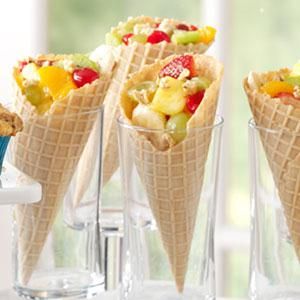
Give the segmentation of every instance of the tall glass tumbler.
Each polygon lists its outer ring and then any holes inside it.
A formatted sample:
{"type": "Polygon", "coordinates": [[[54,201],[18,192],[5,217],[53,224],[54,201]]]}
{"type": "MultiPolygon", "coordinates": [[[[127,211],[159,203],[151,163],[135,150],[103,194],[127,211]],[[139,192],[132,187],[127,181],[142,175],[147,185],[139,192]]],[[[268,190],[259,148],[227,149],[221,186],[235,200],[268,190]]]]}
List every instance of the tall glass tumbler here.
{"type": "Polygon", "coordinates": [[[223,121],[222,117],[217,117],[214,125],[210,127],[191,129],[184,140],[167,151],[158,151],[150,141],[175,132],[156,130],[149,130],[128,125],[119,119],[119,140],[125,214],[123,257],[123,273],[121,299],[182,300],[215,299],[214,230],[215,226],[216,198],[219,158],[220,142],[223,121]]]}
{"type": "Polygon", "coordinates": [[[249,125],[250,154],[251,172],[251,254],[249,290],[250,298],[254,300],[265,300],[278,299],[293,300],[300,299],[300,264],[296,253],[299,249],[296,240],[300,233],[300,203],[296,200],[299,195],[299,186],[290,183],[294,181],[293,177],[289,177],[288,169],[293,156],[297,156],[299,152],[294,147],[300,139],[300,135],[292,132],[286,132],[256,126],[254,120],[250,120],[249,125]],[[292,197],[288,196],[289,192],[292,197]]]}
{"type": "Polygon", "coordinates": [[[40,202],[35,204],[17,205],[14,209],[14,287],[17,293],[30,299],[85,298],[103,291],[104,283],[101,261],[99,213],[101,185],[101,173],[103,108],[67,113],[63,115],[39,116],[34,119],[25,120],[24,130],[11,146],[12,161],[16,166],[29,173],[42,184],[42,198],[40,202]],[[93,138],[94,156],[90,157],[93,165],[83,171],[79,163],[84,154],[88,139],[93,138]]]}

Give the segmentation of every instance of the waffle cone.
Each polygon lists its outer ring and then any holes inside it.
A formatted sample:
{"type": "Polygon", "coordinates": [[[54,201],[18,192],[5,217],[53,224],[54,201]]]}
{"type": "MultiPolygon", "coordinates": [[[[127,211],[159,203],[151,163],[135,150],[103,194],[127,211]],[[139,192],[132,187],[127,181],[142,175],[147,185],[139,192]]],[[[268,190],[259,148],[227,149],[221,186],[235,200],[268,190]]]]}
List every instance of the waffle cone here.
{"type": "MultiPolygon", "coordinates": [[[[168,144],[168,138],[161,136],[133,131],[131,135],[136,168],[143,184],[152,211],[166,252],[168,257],[177,288],[180,293],[183,291],[191,246],[203,181],[207,156],[211,139],[212,126],[214,122],[223,66],[211,57],[200,55],[193,55],[200,74],[214,81],[206,91],[205,95],[199,107],[188,123],[187,136],[182,142],[176,145],[168,144]]],[[[121,95],[121,111],[127,122],[131,124],[131,116],[134,104],[128,98],[126,91],[136,84],[145,80],[155,80],[160,69],[175,57],[169,57],[150,66],[144,67],[140,72],[133,74],[130,80],[128,80],[121,95]]]]}
{"type": "Polygon", "coordinates": [[[244,86],[254,118],[256,124],[258,127],[280,130],[275,133],[268,134],[268,131],[260,130],[260,136],[266,155],[283,208],[292,242],[299,260],[300,260],[300,153],[300,137],[299,133],[300,123],[300,107],[299,102],[292,99],[282,99],[276,98],[272,99],[269,95],[260,93],[259,89],[262,84],[268,81],[275,80],[279,80],[291,71],[287,69],[283,69],[277,72],[271,72],[260,74],[252,73],[244,80],[244,86]]]}
{"type": "Polygon", "coordinates": [[[15,218],[18,228],[18,279],[24,286],[28,283],[36,267],[45,243],[70,182],[83,150],[96,120],[99,115],[99,109],[103,102],[110,80],[111,79],[104,75],[99,79],[79,89],[71,91],[66,98],[55,102],[44,115],[38,115],[35,108],[28,102],[19,87],[15,84],[14,92],[15,110],[23,119],[25,124],[23,132],[16,137],[12,146],[12,160],[16,167],[42,184],[43,194],[40,203],[19,205],[15,206],[15,218]]]}
{"type": "MultiPolygon", "coordinates": [[[[140,70],[145,66],[153,63],[160,59],[163,59],[171,55],[177,54],[192,53],[200,54],[206,52],[210,45],[201,43],[199,44],[179,45],[163,42],[158,44],[144,44],[134,43],[127,46],[123,45],[117,48],[117,66],[105,100],[104,135],[103,146],[103,180],[104,184],[109,181],[109,180],[119,166],[118,150],[117,131],[116,121],[120,114],[118,104],[120,97],[120,93],[123,86],[129,75],[140,70]]],[[[153,20],[153,18],[142,16],[138,18],[146,23],[153,20]]],[[[158,23],[161,19],[157,19],[158,23]]]]}

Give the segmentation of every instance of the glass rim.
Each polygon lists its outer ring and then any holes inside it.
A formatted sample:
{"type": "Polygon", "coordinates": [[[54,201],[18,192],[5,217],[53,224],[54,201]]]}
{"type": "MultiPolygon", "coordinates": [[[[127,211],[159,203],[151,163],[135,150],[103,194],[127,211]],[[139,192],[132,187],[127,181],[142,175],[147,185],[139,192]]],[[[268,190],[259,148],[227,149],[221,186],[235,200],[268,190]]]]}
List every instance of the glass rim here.
{"type": "MultiPolygon", "coordinates": [[[[123,117],[124,116],[120,116],[117,120],[119,126],[123,128],[134,130],[141,132],[156,133],[167,133],[174,132],[174,129],[151,129],[139,126],[128,124],[123,117]]],[[[209,126],[195,127],[189,128],[189,131],[204,131],[209,129],[213,129],[222,127],[224,123],[224,118],[216,113],[214,124],[209,126]]],[[[176,132],[186,132],[187,130],[188,129],[184,129],[180,130],[176,130],[176,132]]]]}
{"type": "Polygon", "coordinates": [[[273,128],[263,127],[258,125],[257,126],[253,117],[251,117],[248,122],[248,127],[252,129],[258,130],[259,131],[263,131],[267,133],[275,134],[279,134],[284,133],[290,135],[296,136],[300,136],[300,132],[294,132],[290,131],[285,128],[273,128]]]}

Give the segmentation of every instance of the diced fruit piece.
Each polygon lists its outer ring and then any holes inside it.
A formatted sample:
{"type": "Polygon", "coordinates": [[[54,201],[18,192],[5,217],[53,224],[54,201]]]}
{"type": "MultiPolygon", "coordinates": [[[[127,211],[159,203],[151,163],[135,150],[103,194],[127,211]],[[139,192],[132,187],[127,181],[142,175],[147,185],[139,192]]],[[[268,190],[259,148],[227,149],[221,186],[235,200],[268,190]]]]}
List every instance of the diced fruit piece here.
{"type": "Polygon", "coordinates": [[[156,111],[163,113],[166,115],[174,115],[184,110],[185,104],[185,100],[183,88],[183,81],[175,79],[171,77],[166,77],[160,80],[165,80],[164,86],[158,88],[155,94],[151,104],[151,108],[156,111]]]}
{"type": "Polygon", "coordinates": [[[139,43],[144,44],[147,42],[147,35],[143,34],[135,34],[137,35],[133,35],[131,38],[131,40],[139,43]]]}
{"type": "Polygon", "coordinates": [[[142,127],[150,129],[164,129],[165,127],[166,122],[166,118],[164,114],[160,113],[161,112],[153,111],[148,105],[140,104],[134,109],[134,110],[132,114],[132,119],[133,125],[142,127]]]}
{"type": "Polygon", "coordinates": [[[18,69],[15,68],[13,72],[13,76],[19,88],[23,91],[24,88],[23,83],[23,78],[21,74],[18,69]]]}
{"type": "Polygon", "coordinates": [[[92,60],[87,56],[83,54],[72,54],[74,55],[70,55],[70,58],[74,64],[78,67],[85,68],[89,68],[94,70],[97,72],[99,72],[99,66],[96,62],[92,60]]]}
{"type": "Polygon", "coordinates": [[[129,34],[125,34],[122,38],[122,42],[126,45],[128,45],[129,41],[129,37],[130,39],[133,35],[133,33],[127,33],[129,34]]]}
{"type": "Polygon", "coordinates": [[[128,96],[134,101],[142,103],[147,104],[151,102],[155,93],[157,89],[157,86],[155,82],[151,81],[145,81],[131,88],[128,92],[128,96]]]}
{"type": "Polygon", "coordinates": [[[99,78],[99,74],[93,70],[89,68],[84,68],[82,69],[78,69],[74,70],[73,75],[73,79],[77,87],[79,88],[89,83],[89,84],[99,78]]]}
{"type": "Polygon", "coordinates": [[[292,70],[290,74],[290,76],[294,77],[296,76],[300,76],[300,61],[294,65],[292,70]]]}
{"type": "Polygon", "coordinates": [[[29,63],[26,61],[22,61],[20,62],[19,63],[19,72],[22,72],[24,67],[29,63]]]}
{"type": "Polygon", "coordinates": [[[198,27],[194,25],[191,25],[190,28],[191,32],[192,31],[198,30],[198,27]]]}
{"type": "Polygon", "coordinates": [[[188,77],[192,77],[195,76],[196,72],[195,71],[195,67],[194,60],[192,55],[183,55],[178,57],[173,60],[168,64],[162,68],[159,74],[160,78],[161,77],[169,76],[174,78],[178,78],[181,73],[182,73],[184,69],[188,69],[190,72],[190,76],[188,77]]]}
{"type": "Polygon", "coordinates": [[[38,73],[40,77],[40,85],[43,87],[47,87],[49,90],[50,95],[55,99],[57,98],[64,97],[68,94],[70,90],[75,89],[76,89],[76,86],[73,81],[72,77],[68,72],[61,68],[54,66],[44,66],[46,67],[41,67],[38,71],[38,73]]]}
{"type": "Polygon", "coordinates": [[[289,76],[285,78],[285,81],[290,84],[294,86],[296,85],[300,86],[300,75],[298,76],[289,76]]]}
{"type": "Polygon", "coordinates": [[[278,98],[292,98],[296,100],[300,100],[300,99],[295,97],[294,94],[291,93],[281,92],[275,96],[278,98]]]}
{"type": "Polygon", "coordinates": [[[171,133],[170,133],[174,140],[178,143],[182,141],[185,138],[186,134],[186,127],[187,123],[189,120],[190,116],[187,114],[183,112],[182,112],[172,116],[171,116],[167,122],[166,127],[167,129],[171,130],[171,133]]]}
{"type": "Polygon", "coordinates": [[[26,65],[25,65],[23,69],[21,75],[22,73],[23,78],[30,82],[35,83],[33,82],[38,82],[40,78],[39,77],[38,68],[36,64],[34,63],[30,63],[26,65]]]}
{"type": "Polygon", "coordinates": [[[204,90],[208,88],[211,82],[206,78],[204,77],[194,77],[190,80],[186,80],[183,86],[185,94],[188,95],[192,95],[196,93],[201,90],[204,90]]]}
{"type": "Polygon", "coordinates": [[[34,85],[30,85],[25,88],[25,94],[26,98],[32,105],[37,106],[38,106],[43,103],[46,98],[46,96],[43,90],[39,85],[35,84],[34,85]]]}
{"type": "Polygon", "coordinates": [[[293,89],[294,89],[293,85],[289,84],[288,82],[280,81],[268,81],[270,82],[266,82],[261,88],[262,93],[266,93],[272,97],[276,97],[279,93],[283,92],[288,93],[293,93],[293,89]]]}
{"type": "Polygon", "coordinates": [[[147,42],[152,44],[156,44],[161,42],[164,41],[169,42],[171,41],[169,36],[164,32],[159,30],[155,30],[152,34],[148,36],[147,42]]]}
{"type": "Polygon", "coordinates": [[[178,24],[176,27],[176,29],[180,30],[189,31],[189,26],[185,24],[178,24]]]}
{"type": "Polygon", "coordinates": [[[200,34],[200,41],[205,44],[210,44],[215,38],[216,33],[216,29],[212,27],[208,26],[205,27],[198,30],[198,31],[200,34]]]}
{"type": "Polygon", "coordinates": [[[116,33],[107,33],[105,38],[106,42],[107,45],[116,46],[118,46],[122,44],[122,36],[120,34],[116,33]]]}
{"type": "Polygon", "coordinates": [[[205,90],[202,90],[193,95],[188,96],[186,103],[186,106],[190,113],[191,111],[192,115],[197,109],[201,102],[204,96],[205,92],[205,90]]]}
{"type": "Polygon", "coordinates": [[[184,31],[180,30],[176,31],[175,31],[171,39],[173,44],[182,44],[184,45],[192,43],[192,44],[199,43],[201,38],[201,35],[199,31],[184,31]]]}

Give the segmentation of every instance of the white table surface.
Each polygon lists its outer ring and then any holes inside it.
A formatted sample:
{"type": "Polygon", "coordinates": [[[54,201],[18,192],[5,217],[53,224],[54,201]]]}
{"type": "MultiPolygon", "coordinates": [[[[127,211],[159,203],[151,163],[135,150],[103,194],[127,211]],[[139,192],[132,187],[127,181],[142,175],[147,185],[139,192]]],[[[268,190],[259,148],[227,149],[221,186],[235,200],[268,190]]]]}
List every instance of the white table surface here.
{"type": "MultiPolygon", "coordinates": [[[[5,291],[0,291],[0,300],[18,300],[23,299],[19,297],[11,290],[7,290],[5,291]]],[[[105,293],[105,294],[98,296],[94,298],[91,299],[93,300],[115,300],[116,298],[117,297],[113,294],[111,294],[105,293]]],[[[230,298],[218,298],[218,300],[233,300],[235,299],[230,298]]],[[[237,299],[234,300],[238,300],[239,299],[237,299]]],[[[240,299],[239,300],[241,300],[243,299],[240,299]]]]}

